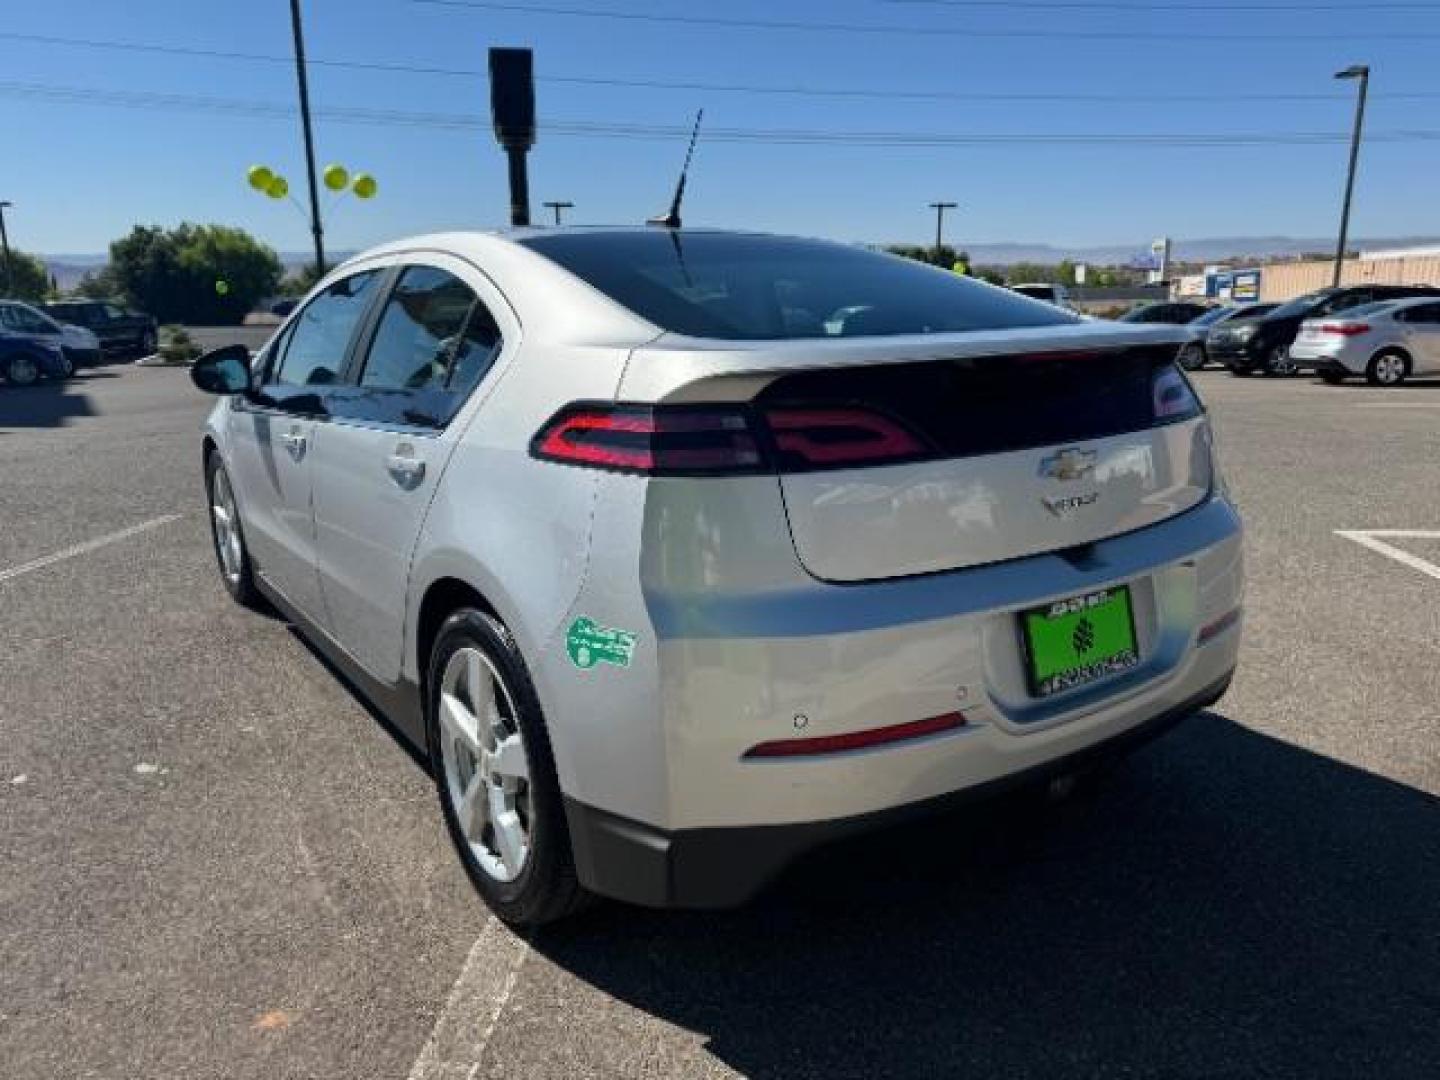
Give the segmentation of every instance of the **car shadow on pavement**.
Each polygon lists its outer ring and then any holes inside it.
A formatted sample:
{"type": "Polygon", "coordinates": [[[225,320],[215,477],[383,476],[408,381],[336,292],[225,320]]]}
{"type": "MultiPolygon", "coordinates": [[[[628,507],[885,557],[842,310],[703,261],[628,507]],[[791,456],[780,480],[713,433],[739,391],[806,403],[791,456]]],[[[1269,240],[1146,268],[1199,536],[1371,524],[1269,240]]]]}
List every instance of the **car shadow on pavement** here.
{"type": "Polygon", "coordinates": [[[536,950],[601,991],[704,1038],[709,1055],[753,1077],[1105,1076],[1172,1077],[1417,1077],[1440,1072],[1440,799],[1256,733],[1211,712],[1197,716],[1111,774],[1094,794],[1046,808],[1012,799],[894,833],[869,836],[819,854],[746,909],[722,913],[656,913],[611,904],[535,936],[536,950]]]}
{"type": "Polygon", "coordinates": [[[7,429],[19,429],[61,427],[76,419],[96,415],[89,397],[84,392],[86,383],[93,379],[116,378],[115,374],[87,371],[83,376],[59,381],[44,381],[29,387],[15,387],[0,384],[0,435],[7,429]]]}

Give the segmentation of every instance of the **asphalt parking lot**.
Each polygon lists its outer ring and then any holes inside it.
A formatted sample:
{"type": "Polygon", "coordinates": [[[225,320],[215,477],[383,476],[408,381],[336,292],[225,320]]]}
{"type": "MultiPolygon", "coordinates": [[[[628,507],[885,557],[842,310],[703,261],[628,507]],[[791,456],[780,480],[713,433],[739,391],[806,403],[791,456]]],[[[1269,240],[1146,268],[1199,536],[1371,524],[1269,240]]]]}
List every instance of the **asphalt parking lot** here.
{"type": "Polygon", "coordinates": [[[196,429],[207,405],[179,370],[119,366],[92,371],[66,385],[0,392],[0,1074],[9,1077],[364,1078],[786,1076],[1429,1077],[1440,1067],[1440,382],[1391,391],[1202,373],[1195,377],[1218,423],[1228,478],[1247,518],[1250,585],[1241,673],[1227,698],[1119,768],[1097,791],[1048,809],[1005,803],[822,853],[746,910],[719,914],[658,913],[608,904],[522,940],[490,922],[448,847],[430,783],[420,766],[281,622],[235,608],[218,584],[206,531],[196,429]]]}

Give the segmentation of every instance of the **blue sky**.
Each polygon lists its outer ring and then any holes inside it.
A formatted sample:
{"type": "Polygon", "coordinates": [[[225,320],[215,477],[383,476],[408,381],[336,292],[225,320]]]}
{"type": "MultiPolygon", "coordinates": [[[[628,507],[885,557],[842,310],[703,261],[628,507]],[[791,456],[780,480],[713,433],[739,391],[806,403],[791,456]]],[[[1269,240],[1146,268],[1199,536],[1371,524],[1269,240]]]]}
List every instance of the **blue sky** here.
{"type": "MultiPolygon", "coordinates": [[[[1347,133],[1354,92],[1330,73],[1355,61],[1374,67],[1368,132],[1440,131],[1440,7],[1376,10],[1329,0],[1190,0],[1018,3],[1006,7],[909,0],[731,0],[723,5],[671,0],[514,0],[579,10],[935,29],[937,33],[849,32],[619,21],[393,0],[305,0],[307,48],[314,59],[482,69],[492,44],[535,48],[542,133],[530,163],[534,200],[572,199],[576,223],[636,222],[665,205],[684,149],[681,141],[546,134],[546,120],[683,126],[702,105],[713,128],[787,128],[961,135],[1347,133]],[[549,81],[552,76],[992,95],[982,100],[824,97],[586,85],[549,81]],[[1116,100],[994,100],[1024,94],[1116,96],[1116,100]],[[1222,98],[1174,102],[1162,96],[1214,94],[1222,98]],[[1047,36],[988,37],[1002,30],[1047,36]]],[[[1189,147],[1036,143],[1002,146],[903,147],[707,143],[702,136],[687,200],[687,223],[752,227],[861,240],[929,242],[934,198],[961,202],[947,237],[963,242],[1146,243],[1151,236],[1329,235],[1335,227],[1346,150],[1343,144],[1189,147]]],[[[100,251],[135,222],[215,221],[245,227],[282,251],[307,248],[306,222],[290,203],[265,201],[244,184],[246,166],[261,161],[283,171],[303,198],[303,158],[297,124],[282,117],[162,108],[54,100],[50,86],[136,95],[173,95],[293,106],[293,71],[282,64],[41,43],[10,37],[0,87],[0,125],[6,150],[0,197],[9,199],[12,243],[51,254],[100,251]]],[[[503,160],[487,130],[319,121],[317,155],[376,175],[379,198],[336,205],[326,226],[333,249],[352,249],[421,230],[502,225],[506,211],[503,160]]],[[[51,0],[4,6],[0,32],[288,56],[290,41],[287,0],[221,4],[203,0],[51,0]]],[[[1352,232],[1365,237],[1440,233],[1440,139],[1372,142],[1365,150],[1352,232]]],[[[483,77],[316,68],[311,69],[315,108],[488,116],[488,88],[483,77]]]]}

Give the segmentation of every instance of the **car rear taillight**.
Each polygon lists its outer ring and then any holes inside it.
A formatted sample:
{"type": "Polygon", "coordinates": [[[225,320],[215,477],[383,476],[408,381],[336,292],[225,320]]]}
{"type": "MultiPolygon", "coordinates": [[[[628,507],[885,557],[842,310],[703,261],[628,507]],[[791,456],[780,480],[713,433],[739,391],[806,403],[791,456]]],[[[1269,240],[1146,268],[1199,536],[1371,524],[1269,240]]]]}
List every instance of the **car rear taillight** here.
{"type": "Polygon", "coordinates": [[[532,453],[538,458],[582,466],[655,475],[691,475],[755,473],[766,466],[746,409],[734,406],[625,406],[576,404],[561,410],[532,440],[532,453]]]}
{"type": "Polygon", "coordinates": [[[781,471],[883,464],[914,458],[924,453],[925,448],[918,439],[900,424],[880,414],[861,408],[769,408],[762,413],[773,439],[781,471]]]}
{"type": "Polygon", "coordinates": [[[1354,336],[1370,332],[1371,328],[1368,324],[1356,322],[1322,323],[1318,328],[1318,332],[1325,334],[1332,334],[1344,336],[1354,336]]]}
{"type": "Polygon", "coordinates": [[[920,440],[895,420],[860,407],[829,408],[777,407],[757,411],[746,405],[619,405],[579,403],[564,407],[532,440],[532,455],[549,461],[650,475],[727,475],[853,467],[915,459],[927,452],[920,440]]]}

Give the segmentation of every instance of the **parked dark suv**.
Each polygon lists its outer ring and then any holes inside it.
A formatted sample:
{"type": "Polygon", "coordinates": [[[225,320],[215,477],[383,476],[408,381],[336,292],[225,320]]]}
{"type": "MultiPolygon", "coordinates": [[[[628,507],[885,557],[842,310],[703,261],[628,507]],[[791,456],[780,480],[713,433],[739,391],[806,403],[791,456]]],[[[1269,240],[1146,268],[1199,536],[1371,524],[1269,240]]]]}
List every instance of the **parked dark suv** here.
{"type": "Polygon", "coordinates": [[[157,321],[150,315],[126,309],[116,302],[97,300],[73,300],[47,303],[39,306],[55,320],[88,328],[99,338],[102,351],[106,356],[127,355],[147,356],[155,351],[158,339],[157,321]]]}
{"type": "Polygon", "coordinates": [[[1223,322],[1210,331],[1206,341],[1206,350],[1210,358],[1223,364],[1235,375],[1249,375],[1256,372],[1271,374],[1291,374],[1297,369],[1288,354],[1304,320],[1329,315],[1373,302],[1440,294],[1440,288],[1424,285],[1368,285],[1325,288],[1290,300],[1259,318],[1223,322]]]}

